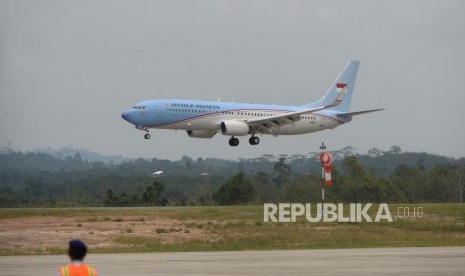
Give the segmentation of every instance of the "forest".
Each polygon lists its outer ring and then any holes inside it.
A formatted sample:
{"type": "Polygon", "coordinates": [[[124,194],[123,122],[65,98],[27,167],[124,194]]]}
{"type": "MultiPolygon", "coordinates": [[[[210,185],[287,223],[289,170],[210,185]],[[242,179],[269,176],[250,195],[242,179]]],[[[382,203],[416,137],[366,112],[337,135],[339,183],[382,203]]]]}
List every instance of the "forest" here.
{"type": "MultiPolygon", "coordinates": [[[[183,157],[176,161],[156,159],[130,159],[119,156],[107,157],[81,150],[70,149],[23,152],[4,147],[0,151],[0,208],[30,207],[175,206],[257,204],[277,202],[319,202],[321,197],[321,166],[317,152],[295,155],[275,155],[265,154],[257,158],[233,160],[183,157]],[[156,171],[164,171],[159,175],[152,175],[156,171]]],[[[367,202],[410,203],[463,202],[465,185],[465,158],[453,158],[426,153],[404,152],[397,146],[393,146],[388,150],[370,149],[366,154],[360,154],[350,147],[331,152],[334,157],[332,174],[333,184],[326,191],[327,200],[334,202],[367,202]]]]}

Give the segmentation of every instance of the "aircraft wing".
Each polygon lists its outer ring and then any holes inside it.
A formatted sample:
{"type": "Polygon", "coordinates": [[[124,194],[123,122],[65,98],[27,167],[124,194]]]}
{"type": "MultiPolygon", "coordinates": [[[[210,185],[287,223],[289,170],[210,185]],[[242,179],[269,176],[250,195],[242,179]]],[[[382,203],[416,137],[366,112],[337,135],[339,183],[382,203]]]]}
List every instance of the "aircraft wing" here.
{"type": "Polygon", "coordinates": [[[293,125],[295,122],[300,120],[300,114],[306,114],[334,107],[341,103],[346,91],[346,86],[340,92],[336,98],[331,104],[314,108],[310,108],[298,111],[285,113],[273,116],[249,119],[245,121],[250,127],[255,127],[260,129],[260,128],[268,130],[272,133],[271,128],[278,128],[281,126],[289,124],[293,125]]]}

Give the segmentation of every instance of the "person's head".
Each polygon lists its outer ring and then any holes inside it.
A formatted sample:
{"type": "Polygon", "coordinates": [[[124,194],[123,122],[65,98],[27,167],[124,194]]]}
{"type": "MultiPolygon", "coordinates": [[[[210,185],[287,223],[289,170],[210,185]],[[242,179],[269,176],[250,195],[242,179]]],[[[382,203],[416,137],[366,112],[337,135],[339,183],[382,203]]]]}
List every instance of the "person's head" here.
{"type": "Polygon", "coordinates": [[[71,240],[69,243],[68,255],[71,259],[72,261],[76,260],[78,261],[82,261],[84,258],[87,252],[87,247],[83,241],[75,239],[77,240],[71,240]]]}

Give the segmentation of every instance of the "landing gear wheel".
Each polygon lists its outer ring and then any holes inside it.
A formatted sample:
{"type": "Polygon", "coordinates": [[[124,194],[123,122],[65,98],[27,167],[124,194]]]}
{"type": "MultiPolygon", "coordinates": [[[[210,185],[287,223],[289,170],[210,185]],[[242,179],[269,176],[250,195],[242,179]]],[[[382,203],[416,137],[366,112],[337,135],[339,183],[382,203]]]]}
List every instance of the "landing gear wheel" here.
{"type": "Polygon", "coordinates": [[[148,133],[144,135],[145,140],[146,139],[150,139],[150,137],[151,137],[149,133],[148,133]]]}
{"type": "Polygon", "coordinates": [[[235,138],[236,137],[231,137],[229,140],[229,145],[232,146],[238,146],[239,144],[239,139],[235,138]]]}
{"type": "Polygon", "coordinates": [[[250,137],[249,142],[250,145],[258,145],[260,141],[261,140],[257,137],[255,136],[251,136],[253,137],[250,137]]]}

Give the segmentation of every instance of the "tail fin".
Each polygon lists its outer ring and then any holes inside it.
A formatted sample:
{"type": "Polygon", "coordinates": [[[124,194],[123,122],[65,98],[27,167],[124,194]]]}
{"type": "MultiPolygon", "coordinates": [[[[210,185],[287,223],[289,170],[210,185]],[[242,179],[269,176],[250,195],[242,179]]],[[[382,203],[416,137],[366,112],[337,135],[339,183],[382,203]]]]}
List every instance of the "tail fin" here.
{"type": "Polygon", "coordinates": [[[332,109],[344,112],[348,112],[350,107],[352,95],[353,94],[355,82],[359,66],[360,61],[356,60],[353,60],[349,62],[333,84],[326,93],[319,101],[311,103],[304,106],[308,107],[323,106],[328,105],[333,102],[339,94],[340,90],[345,88],[347,89],[344,97],[341,103],[332,109]]]}

